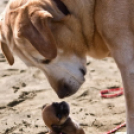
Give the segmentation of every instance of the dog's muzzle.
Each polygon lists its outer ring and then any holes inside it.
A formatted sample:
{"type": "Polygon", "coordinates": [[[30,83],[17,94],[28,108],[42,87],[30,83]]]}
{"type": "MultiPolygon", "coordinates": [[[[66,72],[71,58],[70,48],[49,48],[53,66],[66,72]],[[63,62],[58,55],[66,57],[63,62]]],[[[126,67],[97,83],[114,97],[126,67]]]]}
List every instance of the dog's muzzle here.
{"type": "Polygon", "coordinates": [[[69,103],[67,103],[64,101],[60,103],[56,102],[52,103],[52,105],[55,109],[56,113],[56,115],[60,120],[64,115],[64,117],[68,116],[70,112],[70,108],[68,104],[69,103]]]}

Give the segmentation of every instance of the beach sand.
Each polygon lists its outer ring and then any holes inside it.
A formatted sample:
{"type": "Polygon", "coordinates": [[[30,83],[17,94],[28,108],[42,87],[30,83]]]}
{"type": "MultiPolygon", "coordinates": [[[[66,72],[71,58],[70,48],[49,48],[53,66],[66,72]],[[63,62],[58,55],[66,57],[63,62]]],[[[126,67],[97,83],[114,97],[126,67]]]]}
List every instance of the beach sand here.
{"type": "MultiPolygon", "coordinates": [[[[123,95],[112,99],[102,99],[99,94],[101,90],[114,87],[122,87],[122,83],[120,73],[113,59],[112,58],[108,58],[101,60],[96,60],[88,57],[87,64],[87,68],[88,72],[86,76],[86,81],[79,90],[76,94],[66,99],[60,100],[50,86],[45,76],[42,71],[35,68],[28,68],[21,60],[16,57],[14,66],[9,66],[0,50],[0,134],[44,134],[48,132],[48,130],[43,122],[41,114],[41,107],[46,103],[65,101],[67,101],[71,108],[71,117],[77,121],[84,129],[87,134],[100,134],[108,131],[121,124],[126,120],[125,101],[123,95]]],[[[6,5],[7,1],[5,0],[0,0],[0,12],[2,12],[6,5]]],[[[127,129],[125,126],[118,131],[123,132],[127,129]]]]}

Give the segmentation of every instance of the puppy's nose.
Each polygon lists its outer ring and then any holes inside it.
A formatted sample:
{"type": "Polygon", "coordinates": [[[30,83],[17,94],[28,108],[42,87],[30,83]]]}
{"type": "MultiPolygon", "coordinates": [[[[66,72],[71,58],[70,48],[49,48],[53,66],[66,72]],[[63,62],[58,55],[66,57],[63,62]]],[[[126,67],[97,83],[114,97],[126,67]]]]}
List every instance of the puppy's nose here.
{"type": "Polygon", "coordinates": [[[60,109],[63,113],[67,115],[68,114],[70,113],[70,108],[68,103],[64,101],[59,104],[60,105],[60,109]]]}
{"type": "Polygon", "coordinates": [[[67,110],[69,107],[68,103],[64,101],[60,103],[60,109],[63,110],[67,110]]]}

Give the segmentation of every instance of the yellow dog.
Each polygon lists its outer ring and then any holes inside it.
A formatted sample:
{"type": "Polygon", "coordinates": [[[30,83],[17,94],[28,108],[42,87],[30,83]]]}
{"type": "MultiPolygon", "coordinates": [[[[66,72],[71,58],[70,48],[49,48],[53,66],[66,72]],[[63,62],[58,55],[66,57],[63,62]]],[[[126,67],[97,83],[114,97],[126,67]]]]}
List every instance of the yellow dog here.
{"type": "Polygon", "coordinates": [[[112,56],[115,60],[121,72],[125,90],[126,103],[127,109],[127,134],[134,134],[134,18],[134,0],[10,0],[5,10],[1,16],[0,26],[1,38],[0,36],[1,46],[2,50],[6,57],[8,61],[11,66],[14,62],[14,54],[18,55],[28,66],[35,66],[41,69],[46,75],[51,85],[59,97],[62,98],[74,94],[80,87],[84,81],[84,76],[86,73],[86,56],[88,55],[100,59],[108,56],[112,56]]]}

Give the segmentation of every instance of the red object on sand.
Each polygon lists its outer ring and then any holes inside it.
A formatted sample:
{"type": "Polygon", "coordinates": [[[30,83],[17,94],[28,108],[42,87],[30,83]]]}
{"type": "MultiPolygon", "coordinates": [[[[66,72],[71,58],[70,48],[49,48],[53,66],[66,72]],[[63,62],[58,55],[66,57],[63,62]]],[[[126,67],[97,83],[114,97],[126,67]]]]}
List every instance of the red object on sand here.
{"type": "Polygon", "coordinates": [[[113,88],[111,89],[102,90],[100,93],[100,94],[102,98],[113,98],[118,96],[123,95],[123,88],[113,88]]]}
{"type": "Polygon", "coordinates": [[[111,130],[107,132],[102,134],[110,134],[120,129],[121,128],[126,126],[126,123],[122,123],[122,124],[118,126],[112,130],[111,130]]]}
{"type": "MultiPolygon", "coordinates": [[[[102,90],[100,93],[101,97],[104,98],[113,98],[118,96],[123,95],[123,88],[112,88],[114,89],[110,89],[102,90]]],[[[122,123],[122,124],[111,130],[105,133],[102,134],[110,134],[120,129],[121,128],[126,126],[126,123],[122,123]]]]}

